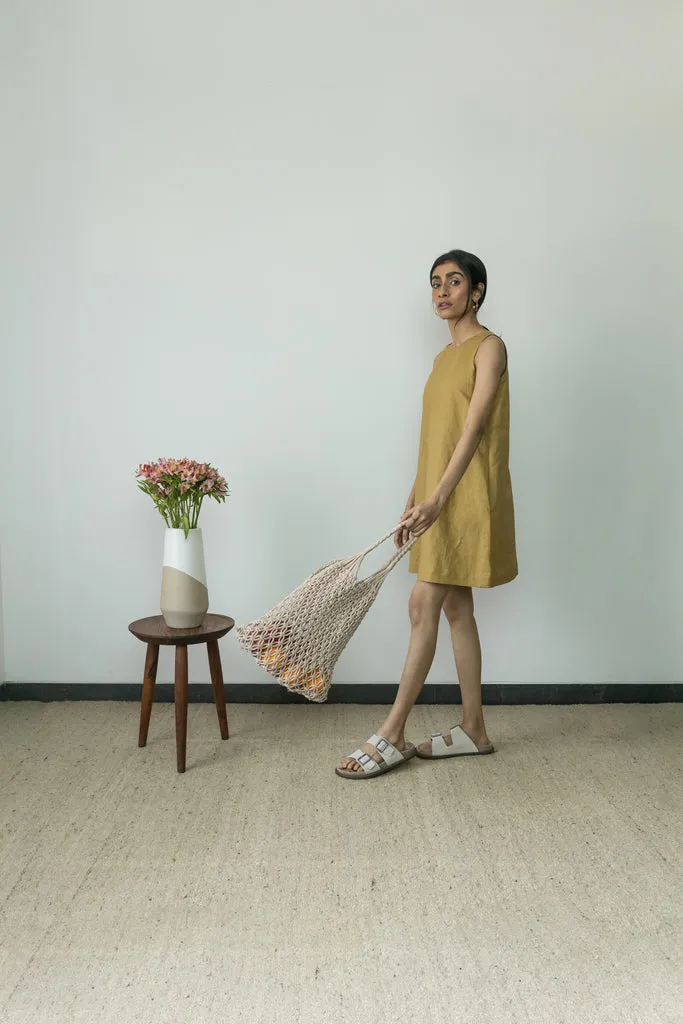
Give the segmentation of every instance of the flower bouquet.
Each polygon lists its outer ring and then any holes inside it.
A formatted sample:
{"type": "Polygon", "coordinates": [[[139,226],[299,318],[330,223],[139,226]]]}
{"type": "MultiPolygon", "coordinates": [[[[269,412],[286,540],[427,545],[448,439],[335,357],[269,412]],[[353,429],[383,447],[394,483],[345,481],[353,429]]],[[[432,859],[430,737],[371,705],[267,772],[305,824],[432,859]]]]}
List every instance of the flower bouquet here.
{"type": "Polygon", "coordinates": [[[161,597],[161,611],[168,626],[172,628],[193,628],[200,625],[208,609],[208,601],[202,535],[198,525],[199,516],[204,499],[208,497],[223,503],[229,493],[226,481],[210,463],[200,463],[187,459],[160,459],[156,462],[139,465],[136,474],[139,489],[149,495],[166,524],[161,597]]]}

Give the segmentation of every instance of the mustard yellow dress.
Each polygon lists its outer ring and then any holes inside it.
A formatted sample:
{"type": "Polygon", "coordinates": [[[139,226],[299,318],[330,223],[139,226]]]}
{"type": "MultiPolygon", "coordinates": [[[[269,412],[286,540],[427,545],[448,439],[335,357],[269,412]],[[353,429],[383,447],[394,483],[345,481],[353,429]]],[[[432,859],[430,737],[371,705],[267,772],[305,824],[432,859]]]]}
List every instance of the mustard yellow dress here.
{"type": "MultiPolygon", "coordinates": [[[[509,378],[507,367],[501,378],[484,436],[460,482],[445,504],[439,517],[429,530],[421,536],[411,551],[409,569],[422,581],[479,588],[489,588],[511,582],[518,574],[512,489],[509,468],[509,378]]],[[[449,346],[438,356],[424,391],[421,432],[415,498],[417,504],[433,494],[449,463],[464,426],[475,383],[474,360],[479,346],[492,332],[483,329],[459,347],[449,346]]]]}

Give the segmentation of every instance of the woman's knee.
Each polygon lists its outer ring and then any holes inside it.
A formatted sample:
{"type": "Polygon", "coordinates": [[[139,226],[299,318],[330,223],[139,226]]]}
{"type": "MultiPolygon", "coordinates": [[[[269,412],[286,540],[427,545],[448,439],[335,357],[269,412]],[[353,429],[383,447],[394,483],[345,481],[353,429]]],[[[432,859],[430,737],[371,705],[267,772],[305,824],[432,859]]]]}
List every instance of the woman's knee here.
{"type": "Polygon", "coordinates": [[[418,581],[412,591],[409,602],[409,613],[411,625],[415,627],[428,622],[438,622],[449,588],[445,586],[418,581]]]}
{"type": "Polygon", "coordinates": [[[444,614],[451,625],[454,625],[461,621],[472,617],[474,613],[474,603],[472,589],[468,587],[457,587],[453,586],[448,588],[448,592],[445,598],[443,605],[444,614]]]}

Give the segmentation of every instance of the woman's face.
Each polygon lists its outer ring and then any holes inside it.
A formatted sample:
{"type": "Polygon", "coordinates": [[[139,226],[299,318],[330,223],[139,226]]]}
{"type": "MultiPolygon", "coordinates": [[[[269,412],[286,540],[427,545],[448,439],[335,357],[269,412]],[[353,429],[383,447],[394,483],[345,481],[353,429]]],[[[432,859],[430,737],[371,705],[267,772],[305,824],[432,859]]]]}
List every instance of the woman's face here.
{"type": "MultiPolygon", "coordinates": [[[[439,265],[435,268],[431,278],[432,298],[437,314],[443,319],[458,319],[466,312],[468,300],[468,279],[458,265],[454,261],[439,265]]],[[[474,302],[477,298],[477,289],[475,289],[472,296],[474,302]]]]}

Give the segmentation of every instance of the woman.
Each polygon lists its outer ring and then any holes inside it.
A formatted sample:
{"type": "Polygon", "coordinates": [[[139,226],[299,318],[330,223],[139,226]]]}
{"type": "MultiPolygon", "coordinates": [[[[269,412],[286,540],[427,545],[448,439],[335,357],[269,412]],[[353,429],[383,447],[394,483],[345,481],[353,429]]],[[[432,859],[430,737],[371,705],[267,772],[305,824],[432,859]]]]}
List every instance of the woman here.
{"type": "Polygon", "coordinates": [[[432,759],[495,752],[486,731],[481,700],[481,652],[474,614],[472,587],[489,588],[512,581],[517,575],[513,504],[509,467],[509,390],[506,349],[501,339],[480,324],[477,315],[486,295],[487,273],[479,257],[456,249],[435,260],[430,275],[434,311],[450,328],[450,342],[437,358],[425,389],[417,475],[395,541],[400,549],[411,536],[419,538],[410,554],[410,569],[418,578],[409,601],[411,632],[408,654],[394,705],[381,727],[363,746],[341,761],[335,772],[347,779],[367,779],[379,776],[414,756],[432,759]],[[428,674],[435,654],[439,619],[442,610],[449,622],[462,700],[462,723],[443,734],[436,734],[417,748],[405,740],[405,724],[428,674]]]}

